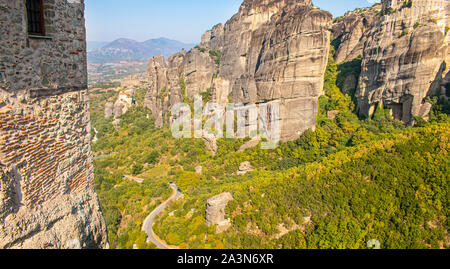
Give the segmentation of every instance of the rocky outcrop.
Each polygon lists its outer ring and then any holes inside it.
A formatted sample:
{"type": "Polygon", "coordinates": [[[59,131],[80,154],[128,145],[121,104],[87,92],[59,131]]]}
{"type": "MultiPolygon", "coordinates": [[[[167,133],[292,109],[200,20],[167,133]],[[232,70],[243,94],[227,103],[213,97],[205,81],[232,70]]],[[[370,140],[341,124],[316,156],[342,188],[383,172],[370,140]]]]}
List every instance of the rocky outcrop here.
{"type": "Polygon", "coordinates": [[[367,34],[367,40],[365,44],[362,65],[362,71],[357,92],[358,103],[360,114],[367,117],[373,113],[380,103],[391,109],[393,116],[407,124],[413,124],[413,116],[425,117],[430,112],[430,105],[425,103],[424,99],[428,96],[439,94],[445,82],[444,76],[447,72],[448,42],[445,29],[446,15],[449,7],[447,1],[424,1],[414,0],[411,7],[402,6],[396,10],[389,9],[388,2],[385,2],[386,13],[367,34]]]}
{"type": "Polygon", "coordinates": [[[102,248],[107,246],[106,235],[107,233],[101,210],[98,203],[98,198],[93,190],[85,190],[87,191],[62,195],[57,198],[41,204],[40,209],[36,210],[23,207],[13,214],[10,214],[4,221],[0,230],[0,248],[43,249],[60,249],[102,248]]]}
{"type": "Polygon", "coordinates": [[[203,167],[201,166],[196,166],[195,168],[195,172],[198,174],[202,174],[203,170],[203,167]]]}
{"type": "Polygon", "coordinates": [[[332,34],[335,39],[334,43],[336,51],[334,56],[337,63],[349,61],[357,58],[362,57],[364,45],[368,37],[365,33],[373,27],[380,17],[380,12],[382,8],[382,4],[375,4],[374,6],[347,12],[344,16],[336,18],[334,21],[332,29],[332,34]]]}
{"type": "Polygon", "coordinates": [[[261,141],[261,136],[257,136],[244,144],[239,148],[238,152],[242,152],[246,151],[246,150],[257,146],[261,141]]]}
{"type": "Polygon", "coordinates": [[[215,50],[222,50],[224,43],[224,28],[222,24],[218,24],[211,29],[213,30],[208,31],[202,36],[202,40],[200,46],[200,47],[215,50]]]}
{"type": "Polygon", "coordinates": [[[253,170],[252,166],[250,162],[246,161],[246,162],[241,163],[239,167],[239,170],[237,171],[237,175],[244,175],[248,173],[249,172],[253,171],[253,170]]]}
{"type": "Polygon", "coordinates": [[[330,38],[331,14],[313,7],[311,1],[278,0],[274,1],[268,0],[263,1],[247,0],[242,5],[238,13],[225,24],[225,37],[220,67],[218,87],[214,87],[213,94],[218,102],[226,101],[216,97],[231,96],[234,103],[254,103],[261,104],[273,102],[280,102],[281,132],[281,141],[287,141],[297,139],[306,129],[315,129],[315,120],[318,108],[318,98],[321,94],[323,89],[323,77],[327,62],[330,38]]]}
{"type": "Polygon", "coordinates": [[[135,98],[137,91],[141,88],[147,87],[147,83],[146,78],[144,74],[136,74],[128,76],[121,80],[120,90],[117,98],[114,103],[109,102],[105,104],[105,118],[109,118],[114,116],[114,122],[117,127],[120,122],[120,117],[126,113],[136,102],[135,98]]]}
{"type": "MultiPolygon", "coordinates": [[[[126,90],[119,92],[119,96],[114,105],[114,109],[113,110],[115,119],[116,118],[118,118],[127,112],[131,107],[134,103],[134,98],[135,90],[131,89],[132,90],[126,90]]],[[[107,107],[105,107],[106,111],[107,107]]]]}
{"type": "Polygon", "coordinates": [[[230,219],[224,219],[225,213],[225,209],[229,201],[233,200],[233,196],[227,192],[213,197],[207,200],[206,217],[206,224],[209,226],[213,225],[217,225],[216,229],[216,233],[220,233],[225,231],[231,227],[230,219]]]}
{"type": "Polygon", "coordinates": [[[105,112],[104,114],[105,118],[109,118],[113,116],[114,114],[114,104],[109,102],[105,104],[105,112]]]}
{"type": "Polygon", "coordinates": [[[181,75],[185,82],[185,93],[187,98],[193,99],[194,96],[206,91],[211,88],[212,82],[216,69],[216,65],[209,53],[209,51],[202,51],[198,48],[192,50],[186,54],[180,67],[181,75]]]}
{"type": "Polygon", "coordinates": [[[328,111],[327,114],[327,118],[334,120],[340,112],[341,111],[335,110],[330,110],[332,111],[328,111]]]}
{"type": "Polygon", "coordinates": [[[158,126],[162,126],[164,115],[167,115],[170,106],[186,97],[190,98],[211,88],[210,96],[211,100],[223,106],[231,99],[235,103],[251,103],[262,104],[280,102],[281,130],[281,140],[285,141],[297,139],[306,129],[315,129],[315,119],[318,108],[318,97],[322,94],[324,72],[326,67],[329,49],[331,20],[331,14],[314,7],[310,0],[266,0],[262,1],[245,0],[238,13],[223,26],[219,24],[203,35],[201,45],[187,53],[183,52],[173,56],[166,63],[163,57],[156,57],[149,62],[148,79],[152,86],[147,95],[146,104],[152,111],[158,126]],[[183,77],[185,82],[181,90],[179,84],[183,77]]]}
{"type": "Polygon", "coordinates": [[[204,142],[206,147],[207,151],[211,152],[212,156],[214,157],[217,153],[218,149],[217,140],[215,137],[211,136],[204,136],[203,139],[204,142]]]}
{"type": "Polygon", "coordinates": [[[134,104],[135,102],[134,97],[136,90],[137,89],[131,88],[132,89],[125,90],[121,90],[114,104],[109,102],[105,104],[105,108],[104,113],[105,118],[109,118],[114,117],[113,122],[112,121],[113,125],[117,130],[120,126],[120,117],[126,113],[134,104]]]}
{"type": "Polygon", "coordinates": [[[146,79],[145,74],[141,73],[137,74],[136,74],[128,76],[120,80],[121,87],[123,89],[136,89],[142,86],[146,83],[146,79]]]}
{"type": "MultiPolygon", "coordinates": [[[[155,126],[161,128],[163,125],[163,112],[166,113],[168,112],[167,108],[168,98],[167,93],[169,85],[168,74],[168,67],[164,57],[162,55],[154,57],[150,60],[149,65],[147,71],[149,86],[150,87],[146,94],[145,99],[145,106],[149,108],[152,112],[153,117],[155,121],[155,126]]],[[[171,96],[178,96],[181,101],[181,89],[177,87],[171,90],[171,96]]],[[[176,59],[183,56],[185,52],[182,52],[177,55],[170,57],[176,60],[176,59]]],[[[171,61],[172,65],[175,61],[171,61]]],[[[175,70],[177,67],[175,65],[175,70]]]]}
{"type": "Polygon", "coordinates": [[[207,92],[211,87],[213,78],[216,71],[216,66],[207,49],[197,47],[188,52],[183,51],[168,58],[167,63],[163,56],[158,56],[151,59],[147,71],[147,79],[149,83],[149,89],[145,98],[145,104],[152,112],[157,127],[162,127],[165,121],[167,124],[170,119],[168,115],[171,107],[175,104],[185,101],[187,98],[191,99],[196,95],[203,92],[207,92]]]}

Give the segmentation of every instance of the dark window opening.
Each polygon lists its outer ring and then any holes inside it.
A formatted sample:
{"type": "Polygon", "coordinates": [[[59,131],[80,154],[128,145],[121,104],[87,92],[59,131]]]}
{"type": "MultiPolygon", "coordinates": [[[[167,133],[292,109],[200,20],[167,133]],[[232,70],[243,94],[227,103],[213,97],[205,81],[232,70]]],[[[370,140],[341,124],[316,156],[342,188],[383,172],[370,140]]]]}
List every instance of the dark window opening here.
{"type": "Polygon", "coordinates": [[[44,15],[43,0],[26,0],[27,15],[28,23],[28,33],[32,35],[37,35],[44,36],[45,32],[44,15]]]}

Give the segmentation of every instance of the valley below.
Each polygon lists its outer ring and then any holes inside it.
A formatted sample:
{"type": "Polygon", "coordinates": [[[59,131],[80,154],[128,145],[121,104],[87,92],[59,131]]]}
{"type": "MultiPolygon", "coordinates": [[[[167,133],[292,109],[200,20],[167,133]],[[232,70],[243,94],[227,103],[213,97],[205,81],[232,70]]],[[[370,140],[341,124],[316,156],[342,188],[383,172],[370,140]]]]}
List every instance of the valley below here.
{"type": "Polygon", "coordinates": [[[171,56],[156,56],[147,61],[136,61],[89,65],[89,92],[92,133],[97,138],[92,143],[96,189],[106,222],[110,247],[114,249],[144,249],[165,248],[196,249],[368,249],[368,242],[375,240],[385,249],[446,249],[450,247],[448,201],[450,162],[448,154],[450,143],[450,77],[445,63],[450,59],[448,29],[441,25],[444,14],[434,7],[419,12],[413,2],[390,8],[380,4],[352,11],[338,19],[312,5],[311,1],[265,0],[245,0],[238,13],[224,25],[218,24],[205,33],[199,45],[179,51],[171,56]],[[205,103],[214,102],[224,106],[230,103],[280,104],[281,141],[275,149],[264,149],[260,146],[268,139],[234,138],[173,138],[171,124],[175,118],[170,109],[181,101],[192,107],[199,94],[205,103]]]}

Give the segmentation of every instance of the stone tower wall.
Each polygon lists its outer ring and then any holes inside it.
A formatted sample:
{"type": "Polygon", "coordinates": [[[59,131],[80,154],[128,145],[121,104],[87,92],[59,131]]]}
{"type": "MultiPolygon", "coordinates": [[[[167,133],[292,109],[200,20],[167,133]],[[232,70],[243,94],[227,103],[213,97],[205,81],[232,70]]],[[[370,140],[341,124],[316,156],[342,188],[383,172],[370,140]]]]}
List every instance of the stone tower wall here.
{"type": "Polygon", "coordinates": [[[106,230],[94,187],[92,156],[90,145],[90,121],[88,108],[87,87],[86,40],[83,0],[43,0],[45,24],[45,36],[32,36],[28,34],[27,14],[25,0],[0,0],[0,219],[4,225],[0,228],[0,247],[15,247],[37,248],[48,247],[61,248],[68,247],[69,242],[79,241],[81,247],[104,247],[106,243],[106,230]]]}

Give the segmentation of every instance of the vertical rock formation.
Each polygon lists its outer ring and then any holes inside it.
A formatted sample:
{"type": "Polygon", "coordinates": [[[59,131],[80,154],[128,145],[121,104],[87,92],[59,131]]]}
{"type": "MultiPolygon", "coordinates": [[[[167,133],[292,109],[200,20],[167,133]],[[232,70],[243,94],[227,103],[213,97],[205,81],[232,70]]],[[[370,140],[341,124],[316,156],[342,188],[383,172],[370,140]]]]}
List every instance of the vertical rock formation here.
{"type": "Polygon", "coordinates": [[[225,213],[225,209],[228,203],[234,199],[230,193],[226,192],[208,199],[207,203],[206,216],[206,224],[209,226],[213,225],[217,225],[216,229],[216,233],[220,233],[225,231],[231,227],[230,219],[224,219],[225,213]]]}
{"type": "Polygon", "coordinates": [[[278,0],[274,1],[254,1],[246,0],[242,5],[238,13],[225,24],[225,37],[218,79],[213,92],[217,102],[224,104],[223,97],[230,95],[234,103],[268,103],[276,101],[280,101],[281,133],[281,141],[287,141],[297,139],[306,129],[315,129],[315,119],[318,108],[318,98],[323,90],[323,77],[327,62],[330,38],[331,14],[313,7],[311,1],[278,0]]]}
{"type": "MultiPolygon", "coordinates": [[[[149,89],[146,94],[145,99],[145,106],[149,108],[152,112],[153,117],[155,121],[155,126],[161,128],[163,125],[163,113],[168,111],[163,111],[165,105],[168,101],[167,89],[169,85],[168,76],[168,67],[163,55],[160,55],[152,58],[149,63],[147,70],[147,74],[149,83],[149,89]]],[[[171,90],[171,96],[180,95],[181,91],[177,91],[176,95],[176,89],[171,90]]],[[[173,56],[170,58],[174,59],[178,58],[177,56],[173,56]]],[[[182,55],[185,53],[184,51],[177,55],[182,55]]]]}
{"type": "Polygon", "coordinates": [[[144,74],[137,74],[135,75],[131,75],[126,77],[121,80],[119,89],[120,91],[118,97],[114,103],[109,102],[105,104],[105,118],[109,118],[113,116],[115,119],[114,124],[116,125],[120,123],[120,117],[124,114],[136,103],[135,96],[137,92],[141,87],[146,88],[146,80],[144,74]]]}
{"type": "Polygon", "coordinates": [[[357,95],[360,114],[367,116],[371,115],[380,102],[392,109],[394,118],[401,120],[407,124],[413,124],[413,116],[419,116],[424,117],[429,113],[431,106],[424,102],[424,98],[430,95],[439,94],[445,81],[444,77],[447,72],[448,52],[448,34],[446,29],[448,9],[448,0],[430,1],[415,0],[413,1],[383,1],[383,13],[385,14],[367,34],[367,40],[365,44],[361,73],[357,95]]]}
{"type": "Polygon", "coordinates": [[[104,116],[105,118],[109,118],[113,116],[114,114],[114,103],[109,102],[105,104],[105,109],[104,116]]]}
{"type": "Polygon", "coordinates": [[[200,46],[200,47],[215,50],[222,50],[224,43],[224,28],[222,24],[218,24],[211,29],[213,30],[208,31],[202,36],[202,40],[200,46]]]}
{"type": "Polygon", "coordinates": [[[281,130],[281,140],[286,141],[297,139],[306,129],[315,129],[315,119],[318,108],[318,97],[322,94],[324,76],[329,50],[331,21],[332,17],[330,13],[315,8],[309,0],[245,0],[238,13],[229,20],[224,27],[219,24],[203,35],[201,45],[187,53],[183,52],[170,58],[167,63],[160,57],[155,57],[149,64],[148,77],[152,86],[147,95],[147,105],[153,112],[157,125],[162,125],[163,114],[168,113],[168,108],[182,97],[191,97],[198,93],[205,92],[211,87],[210,98],[224,107],[231,96],[234,103],[254,103],[261,104],[275,102],[280,102],[281,130]],[[178,86],[183,77],[185,81],[180,95],[178,86]]]}
{"type": "Polygon", "coordinates": [[[197,47],[188,52],[183,51],[170,57],[167,62],[162,55],[154,57],[150,62],[147,71],[148,80],[150,88],[146,95],[145,104],[152,112],[157,127],[162,127],[163,123],[169,121],[168,115],[171,107],[175,104],[194,98],[194,96],[207,91],[211,88],[213,79],[216,72],[216,65],[210,54],[208,49],[197,47]]]}
{"type": "Polygon", "coordinates": [[[42,26],[27,22],[27,12],[26,1],[0,1],[0,95],[0,222],[0,248],[104,248],[107,244],[106,226],[101,211],[98,198],[94,191],[94,180],[92,158],[90,143],[90,121],[88,109],[87,85],[86,48],[84,20],[84,2],[80,0],[44,1],[42,26]]]}
{"type": "Polygon", "coordinates": [[[124,90],[120,92],[118,97],[115,103],[114,104],[114,114],[115,118],[118,118],[124,114],[130,109],[133,104],[134,100],[134,97],[133,97],[135,93],[134,89],[130,89],[132,90],[124,90]]]}
{"type": "Polygon", "coordinates": [[[200,49],[193,49],[185,55],[184,59],[181,66],[181,75],[185,81],[185,91],[186,97],[191,99],[202,92],[206,92],[211,86],[214,74],[216,69],[216,65],[214,61],[207,51],[202,52],[200,49]]]}
{"type": "Polygon", "coordinates": [[[334,56],[337,63],[349,61],[362,56],[364,45],[367,40],[367,35],[365,35],[374,25],[379,19],[382,6],[381,4],[375,4],[374,6],[362,9],[357,9],[347,13],[343,16],[335,19],[332,29],[332,33],[335,39],[335,44],[336,51],[334,56]]]}

